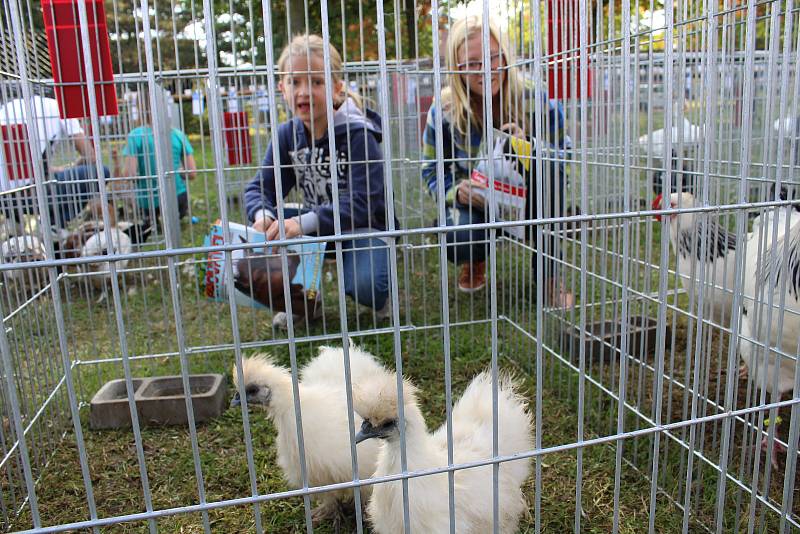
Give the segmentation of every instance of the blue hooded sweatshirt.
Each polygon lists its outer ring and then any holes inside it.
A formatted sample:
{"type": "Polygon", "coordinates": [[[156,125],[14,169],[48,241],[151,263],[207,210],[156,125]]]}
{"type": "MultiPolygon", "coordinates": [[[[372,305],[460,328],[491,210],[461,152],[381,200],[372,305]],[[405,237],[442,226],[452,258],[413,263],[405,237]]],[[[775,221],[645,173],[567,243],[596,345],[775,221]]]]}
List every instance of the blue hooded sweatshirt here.
{"type": "MultiPolygon", "coordinates": [[[[382,139],[381,120],[379,115],[370,110],[363,113],[349,97],[334,113],[334,125],[340,218],[342,233],[386,230],[386,208],[384,194],[383,154],[379,145],[382,139]]],[[[333,191],[330,176],[330,153],[327,133],[312,145],[309,133],[300,119],[295,118],[278,126],[279,171],[284,197],[295,187],[302,189],[304,213],[300,217],[300,224],[304,234],[330,235],[334,233],[333,191]]],[[[276,164],[271,141],[261,169],[245,188],[245,205],[248,219],[252,222],[268,216],[277,221],[277,201],[275,177],[276,164]]]]}

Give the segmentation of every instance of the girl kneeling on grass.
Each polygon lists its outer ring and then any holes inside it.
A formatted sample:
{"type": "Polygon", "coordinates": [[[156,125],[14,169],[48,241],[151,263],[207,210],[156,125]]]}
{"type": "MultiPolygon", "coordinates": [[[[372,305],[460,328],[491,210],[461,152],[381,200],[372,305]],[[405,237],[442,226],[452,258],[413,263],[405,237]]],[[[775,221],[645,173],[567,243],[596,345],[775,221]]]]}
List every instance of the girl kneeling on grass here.
{"type": "MultiPolygon", "coordinates": [[[[381,120],[377,114],[364,108],[358,96],[347,91],[342,76],[342,60],[337,50],[316,35],[300,35],[293,38],[280,55],[277,65],[281,73],[278,85],[294,118],[278,126],[278,152],[277,159],[270,144],[261,169],[245,189],[245,203],[248,218],[255,229],[266,233],[267,240],[279,239],[278,203],[284,201],[276,196],[276,179],[280,179],[284,196],[297,186],[302,190],[303,209],[284,208],[284,229],[286,238],[308,235],[334,235],[334,219],[339,216],[342,234],[354,234],[354,239],[342,242],[345,293],[360,303],[376,310],[379,319],[389,316],[389,261],[387,244],[380,239],[368,236],[369,232],[386,230],[386,208],[384,196],[383,154],[379,145],[382,139],[381,120]],[[332,105],[336,169],[338,189],[338,213],[334,213],[329,147],[327,105],[332,105]],[[324,47],[329,49],[332,86],[326,86],[324,72],[324,47]]],[[[286,313],[279,312],[273,316],[273,326],[284,328],[287,322],[286,313]]],[[[328,249],[333,250],[334,244],[329,242],[328,249]]]]}
{"type": "MultiPolygon", "coordinates": [[[[526,91],[522,73],[515,67],[512,53],[494,23],[488,24],[491,72],[490,87],[484,88],[484,70],[482,18],[468,17],[454,23],[449,33],[447,43],[448,84],[441,96],[443,111],[433,107],[429,110],[423,138],[423,158],[422,175],[432,195],[438,195],[439,187],[436,166],[436,116],[441,114],[444,167],[443,186],[448,213],[446,225],[456,227],[446,233],[448,260],[461,266],[458,279],[458,290],[469,293],[482,289],[486,284],[485,265],[488,248],[488,231],[483,229],[473,230],[459,230],[459,225],[484,223],[489,219],[484,196],[472,192],[476,185],[469,179],[485,135],[483,103],[486,91],[490,91],[492,102],[492,126],[519,137],[533,136],[535,121],[529,120],[535,91],[526,91]]],[[[542,186],[544,216],[555,216],[563,212],[563,165],[555,161],[544,161],[545,179],[542,186]]],[[[549,115],[545,126],[548,144],[563,150],[567,142],[563,127],[564,120],[559,106],[545,97],[543,104],[549,115]]],[[[545,259],[547,278],[544,292],[549,305],[572,307],[574,300],[573,295],[564,289],[556,277],[554,260],[545,259]]],[[[532,180],[527,189],[526,218],[536,218],[536,183],[532,180]]],[[[549,254],[556,254],[555,239],[546,237],[549,254]]],[[[526,226],[527,241],[535,239],[534,226],[526,226]]],[[[534,280],[538,281],[535,255],[533,259],[534,280]]]]}

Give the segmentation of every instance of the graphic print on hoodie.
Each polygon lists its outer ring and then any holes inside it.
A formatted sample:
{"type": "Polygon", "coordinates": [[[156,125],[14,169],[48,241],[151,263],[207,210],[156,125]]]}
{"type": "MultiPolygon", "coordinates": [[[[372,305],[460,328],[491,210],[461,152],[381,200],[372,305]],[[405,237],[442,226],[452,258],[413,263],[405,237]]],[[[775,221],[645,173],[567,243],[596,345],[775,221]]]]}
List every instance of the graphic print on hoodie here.
{"type": "MultiPolygon", "coordinates": [[[[312,148],[308,147],[289,151],[294,171],[297,176],[297,181],[303,192],[304,205],[310,209],[332,201],[333,195],[333,190],[330,178],[330,159],[328,155],[328,147],[317,146],[312,148]]],[[[337,176],[340,191],[348,187],[346,174],[347,170],[347,152],[339,151],[336,158],[337,176]]]]}
{"type": "MultiPolygon", "coordinates": [[[[330,235],[334,233],[333,188],[331,180],[329,142],[327,133],[312,144],[305,126],[299,119],[295,118],[278,126],[278,158],[274,157],[271,141],[261,169],[245,189],[245,204],[248,220],[252,222],[265,216],[277,219],[276,158],[280,165],[277,175],[281,180],[282,192],[285,197],[296,186],[302,191],[304,212],[300,217],[300,223],[304,234],[330,235]]],[[[386,208],[384,193],[383,155],[379,145],[382,139],[381,118],[371,110],[361,111],[352,99],[347,99],[334,114],[334,143],[336,151],[336,170],[339,193],[338,198],[342,233],[386,230],[386,208]]]]}

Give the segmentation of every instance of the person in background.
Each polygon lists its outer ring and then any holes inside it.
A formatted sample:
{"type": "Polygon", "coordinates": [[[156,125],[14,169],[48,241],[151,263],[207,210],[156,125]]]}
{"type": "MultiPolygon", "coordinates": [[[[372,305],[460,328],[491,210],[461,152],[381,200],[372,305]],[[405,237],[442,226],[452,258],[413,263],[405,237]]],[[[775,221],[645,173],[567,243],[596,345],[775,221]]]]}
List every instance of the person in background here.
{"type": "MultiPolygon", "coordinates": [[[[137,206],[141,212],[146,234],[151,226],[159,220],[161,213],[161,205],[156,164],[155,139],[151,121],[149,97],[146,93],[138,99],[140,125],[129,132],[122,153],[124,157],[122,175],[133,179],[137,206]]],[[[184,218],[188,214],[189,201],[188,190],[184,174],[190,181],[196,177],[197,169],[192,146],[184,132],[176,128],[170,128],[170,142],[172,162],[172,169],[167,174],[167,179],[174,179],[179,218],[184,218]]]]}
{"type": "MultiPolygon", "coordinates": [[[[34,95],[30,103],[34,117],[28,117],[24,101],[20,98],[11,100],[0,107],[0,142],[9,144],[12,138],[20,139],[10,132],[15,129],[22,130],[27,137],[33,158],[41,158],[45,176],[49,177],[47,204],[49,208],[51,225],[63,229],[79,214],[90,199],[99,192],[94,145],[84,132],[79,119],[61,119],[57,100],[41,95],[34,95]],[[56,148],[62,143],[68,143],[80,157],[71,165],[57,166],[53,164],[56,148]],[[28,134],[27,128],[19,128],[20,125],[33,125],[33,139],[28,134]]],[[[19,171],[25,164],[20,161],[7,162],[0,166],[0,192],[10,192],[2,195],[2,207],[6,217],[21,223],[23,214],[36,212],[35,190],[31,187],[34,177],[32,167],[24,177],[19,171]],[[9,177],[9,165],[16,168],[9,177]]],[[[102,167],[106,178],[110,176],[109,169],[102,167]]]]}
{"type": "MultiPolygon", "coordinates": [[[[489,58],[483,59],[483,20],[478,17],[468,17],[455,22],[449,31],[446,48],[448,67],[451,71],[441,97],[442,109],[430,108],[423,136],[423,162],[421,174],[431,194],[436,198],[440,187],[436,166],[436,117],[441,115],[444,168],[443,187],[448,214],[445,224],[454,228],[446,233],[448,260],[461,266],[457,283],[460,291],[470,293],[484,289],[486,282],[486,259],[488,251],[488,231],[483,229],[471,230],[458,229],[460,225],[485,223],[489,218],[483,195],[473,192],[478,185],[471,181],[471,170],[478,161],[481,145],[485,138],[484,99],[486,92],[490,91],[492,102],[492,127],[522,138],[533,137],[535,121],[530,119],[535,91],[525,89],[523,76],[514,65],[514,57],[496,25],[491,20],[488,26],[489,40],[489,58]],[[484,60],[490,61],[490,86],[484,86],[484,60]]],[[[551,217],[563,213],[563,165],[552,161],[544,161],[546,176],[543,185],[543,217],[551,217]]],[[[549,114],[545,129],[548,144],[562,150],[568,143],[564,130],[564,119],[560,107],[543,95],[543,107],[549,114]]],[[[549,306],[570,307],[574,304],[574,296],[566,290],[557,278],[554,260],[545,259],[546,275],[545,297],[549,306]]],[[[536,188],[533,180],[527,188],[526,217],[536,218],[536,188]]],[[[557,254],[555,239],[546,237],[548,253],[557,254]]],[[[532,226],[526,226],[526,234],[529,241],[535,238],[532,226]]],[[[536,271],[536,255],[533,259],[534,280],[540,281],[536,271]]]]}

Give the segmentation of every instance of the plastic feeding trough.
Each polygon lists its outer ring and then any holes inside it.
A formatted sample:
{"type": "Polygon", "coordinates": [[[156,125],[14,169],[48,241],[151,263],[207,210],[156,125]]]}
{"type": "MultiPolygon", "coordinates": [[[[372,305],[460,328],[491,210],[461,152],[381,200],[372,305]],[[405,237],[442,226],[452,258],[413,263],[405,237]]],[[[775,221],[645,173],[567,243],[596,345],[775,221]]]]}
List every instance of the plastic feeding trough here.
{"type": "MultiPolygon", "coordinates": [[[[607,361],[618,358],[621,350],[622,333],[621,324],[617,321],[599,321],[587,323],[583,339],[586,361],[607,361]]],[[[657,336],[657,321],[651,318],[629,317],[627,352],[633,358],[639,360],[645,360],[647,356],[655,353],[657,336]]],[[[579,360],[581,341],[581,330],[578,325],[570,325],[562,331],[562,345],[575,363],[579,360]]],[[[671,339],[670,327],[666,324],[664,334],[668,346],[671,339]]]]}
{"type": "MultiPolygon", "coordinates": [[[[140,425],[186,425],[188,421],[182,376],[171,376],[133,379],[134,396],[140,425]]],[[[95,429],[105,429],[131,427],[131,417],[125,380],[118,379],[107,382],[95,395],[90,404],[90,428],[95,429]]],[[[226,407],[226,382],[221,374],[199,374],[189,376],[193,412],[195,422],[200,423],[219,416],[226,407]]]]}

